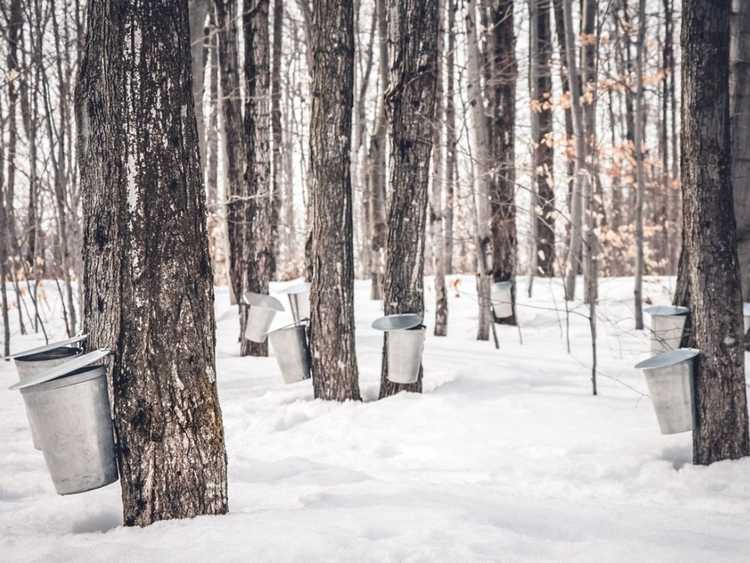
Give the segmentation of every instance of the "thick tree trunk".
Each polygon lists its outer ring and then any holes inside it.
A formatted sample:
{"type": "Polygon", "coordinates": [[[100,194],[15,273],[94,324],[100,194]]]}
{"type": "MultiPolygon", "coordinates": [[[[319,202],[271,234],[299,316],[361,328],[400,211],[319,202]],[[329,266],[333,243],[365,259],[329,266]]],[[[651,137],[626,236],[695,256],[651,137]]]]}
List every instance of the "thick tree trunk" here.
{"type": "MultiPolygon", "coordinates": [[[[389,209],[384,296],[385,314],[408,313],[424,314],[424,294],[423,281],[425,234],[430,162],[437,79],[437,45],[439,18],[438,3],[430,0],[389,0],[389,50],[390,86],[385,99],[391,140],[390,182],[392,193],[389,209]]],[[[387,378],[387,349],[385,345],[381,373],[380,399],[403,390],[422,392],[422,368],[415,384],[403,385],[390,382],[387,378]]]]}
{"type": "Polygon", "coordinates": [[[227,512],[227,468],[221,412],[216,388],[213,283],[207,244],[205,196],[202,182],[191,82],[187,0],[157,6],[149,2],[112,3],[105,0],[89,0],[86,46],[76,96],[82,179],[84,234],[84,317],[90,348],[110,347],[114,354],[109,369],[114,399],[114,413],[125,525],[143,526],[161,520],[227,512]]]}
{"type": "Polygon", "coordinates": [[[492,278],[494,282],[513,281],[512,301],[513,316],[493,320],[497,323],[516,325],[515,273],[517,258],[517,246],[515,192],[515,101],[517,74],[517,65],[515,55],[514,0],[492,0],[490,11],[492,34],[489,54],[491,78],[487,86],[491,89],[490,99],[492,104],[491,117],[489,126],[492,168],[490,194],[492,245],[492,278]]]}
{"type": "Polygon", "coordinates": [[[732,192],[729,98],[729,6],[708,0],[683,0],[683,17],[681,41],[683,60],[681,81],[683,105],[682,110],[681,159],[683,202],[683,247],[688,257],[690,305],[696,346],[701,352],[695,376],[696,423],[693,433],[693,460],[698,465],[750,455],[750,446],[744,366],[742,304],[732,192]]]}
{"type": "MultiPolygon", "coordinates": [[[[430,207],[430,218],[429,223],[432,242],[434,278],[436,304],[434,336],[447,336],[448,308],[445,274],[444,244],[443,235],[444,213],[442,204],[443,170],[443,154],[442,150],[443,112],[442,62],[444,38],[443,25],[439,25],[438,32],[437,51],[435,116],[432,141],[432,159],[430,207]]],[[[437,0],[438,5],[439,23],[444,22],[443,11],[444,3],[437,0]]]]}
{"type": "Polygon", "coordinates": [[[750,4],[746,1],[732,0],[730,56],[730,109],[732,144],[732,180],[737,228],[738,255],[741,275],[742,293],[744,301],[750,301],[750,156],[746,150],[750,145],[750,4]]]}
{"type": "Polygon", "coordinates": [[[532,273],[548,277],[554,276],[555,253],[555,217],[554,172],[553,117],[552,108],[552,81],[550,64],[551,54],[551,0],[530,0],[530,27],[531,75],[530,80],[532,107],[532,148],[533,152],[532,169],[538,210],[533,210],[535,238],[532,248],[537,269],[532,273]]]}
{"type": "Polygon", "coordinates": [[[350,165],[354,64],[353,4],[351,0],[322,0],[314,3],[312,34],[313,64],[312,68],[310,142],[312,184],[311,191],[313,218],[312,232],[311,341],[314,397],[339,401],[360,399],[354,332],[354,278],[352,196],[350,165]]]}
{"type": "MultiPolygon", "coordinates": [[[[271,206],[271,142],[270,78],[269,0],[243,0],[244,67],[245,93],[244,133],[245,147],[245,188],[247,196],[245,207],[245,240],[247,260],[244,266],[246,274],[246,291],[267,294],[272,273],[274,269],[274,258],[271,237],[273,233],[271,206]]],[[[258,343],[242,338],[241,355],[268,356],[268,342],[258,343]]]]}

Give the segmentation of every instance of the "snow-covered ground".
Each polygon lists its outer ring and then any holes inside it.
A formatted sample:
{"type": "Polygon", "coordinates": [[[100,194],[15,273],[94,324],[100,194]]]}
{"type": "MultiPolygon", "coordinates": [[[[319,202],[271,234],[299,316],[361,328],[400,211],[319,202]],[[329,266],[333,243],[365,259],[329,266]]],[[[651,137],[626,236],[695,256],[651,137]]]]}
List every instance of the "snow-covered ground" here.
{"type": "MultiPolygon", "coordinates": [[[[274,359],[239,358],[236,341],[237,323],[225,290],[217,289],[218,374],[229,460],[230,515],[158,523],[145,529],[122,528],[118,484],[76,496],[56,496],[41,454],[33,449],[19,393],[6,390],[16,379],[12,364],[3,363],[0,372],[0,561],[400,561],[750,561],[750,459],[705,467],[691,466],[691,434],[661,436],[641,374],[631,366],[648,355],[648,335],[632,331],[632,279],[603,279],[600,287],[599,397],[590,396],[590,333],[585,317],[571,315],[571,354],[566,353],[564,308],[559,280],[535,280],[533,300],[526,297],[526,279],[519,280],[522,345],[516,327],[498,326],[502,349],[474,340],[477,314],[473,280],[465,276],[450,294],[449,337],[428,337],[424,356],[425,394],[403,394],[377,402],[382,336],[369,325],[381,312],[381,303],[368,301],[368,283],[358,281],[356,311],[358,358],[364,402],[340,404],[313,400],[310,381],[284,386],[274,359]]],[[[651,278],[646,282],[645,295],[657,304],[669,302],[671,280],[651,278]]],[[[50,331],[61,338],[63,331],[51,290],[50,331]]],[[[40,337],[13,337],[14,351],[38,343],[40,337]]],[[[427,284],[428,322],[433,322],[431,281],[427,284]]],[[[276,319],[279,326],[289,321],[288,313],[276,319]]]]}

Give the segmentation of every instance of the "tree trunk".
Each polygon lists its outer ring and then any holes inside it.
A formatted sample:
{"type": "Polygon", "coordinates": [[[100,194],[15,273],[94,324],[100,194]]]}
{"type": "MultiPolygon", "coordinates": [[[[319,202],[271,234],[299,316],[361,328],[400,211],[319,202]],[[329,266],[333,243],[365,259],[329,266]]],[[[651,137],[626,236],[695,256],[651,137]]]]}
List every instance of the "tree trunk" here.
{"type": "Polygon", "coordinates": [[[438,30],[437,49],[435,117],[432,140],[432,184],[430,200],[430,219],[429,223],[433,252],[433,262],[436,305],[434,336],[447,336],[448,308],[445,273],[444,245],[443,234],[443,219],[444,215],[442,203],[443,166],[442,149],[443,111],[442,64],[444,37],[444,33],[442,28],[444,3],[438,0],[439,25],[438,30]]]}
{"type": "Polygon", "coordinates": [[[492,88],[489,98],[492,104],[491,117],[489,125],[492,169],[490,190],[492,247],[492,278],[494,282],[513,281],[512,301],[513,315],[507,318],[495,318],[495,323],[516,325],[515,273],[517,258],[516,210],[515,201],[515,96],[518,70],[515,57],[514,0],[492,0],[490,12],[492,35],[489,54],[491,79],[487,86],[492,88]]]}
{"type": "Polygon", "coordinates": [[[82,178],[84,237],[84,317],[90,348],[110,347],[114,354],[108,370],[114,397],[114,416],[125,525],[145,526],[159,520],[227,513],[227,468],[221,412],[216,389],[213,284],[207,245],[205,197],[202,180],[191,81],[187,0],[157,6],[149,2],[112,3],[104,0],[89,0],[86,47],[77,86],[76,101],[82,178]]]}
{"type": "Polygon", "coordinates": [[[293,202],[284,202],[283,193],[283,174],[282,159],[283,139],[281,113],[282,92],[281,81],[283,18],[283,0],[273,0],[273,39],[271,57],[271,132],[272,139],[271,194],[270,204],[271,208],[271,236],[270,251],[273,257],[271,277],[277,273],[282,263],[282,247],[284,251],[283,258],[289,261],[288,250],[283,244],[285,237],[281,233],[292,227],[282,222],[282,209],[285,204],[293,206],[293,202]]]}
{"type": "MultiPolygon", "coordinates": [[[[5,144],[0,144],[0,295],[2,307],[3,335],[3,355],[7,357],[10,353],[10,343],[11,339],[9,313],[6,283],[7,279],[8,259],[8,247],[7,224],[5,203],[2,197],[5,187],[5,144]]],[[[5,138],[5,121],[3,118],[2,97],[0,97],[0,138],[5,138]]]]}
{"type": "Polygon", "coordinates": [[[313,58],[311,93],[312,107],[310,130],[310,146],[312,183],[311,192],[313,218],[311,258],[313,267],[311,291],[311,318],[310,331],[314,396],[318,398],[343,401],[360,399],[354,332],[354,277],[352,195],[350,164],[354,66],[354,37],[353,6],[351,0],[316,1],[313,8],[312,44],[313,58]]]}
{"type": "Polygon", "coordinates": [[[447,24],[446,28],[447,40],[446,64],[445,129],[445,136],[446,156],[445,169],[443,221],[444,252],[445,274],[454,274],[453,258],[454,240],[454,224],[455,188],[457,182],[456,171],[456,150],[457,142],[455,104],[455,85],[456,13],[457,9],[456,0],[447,0],[447,24]]]}
{"type": "Polygon", "coordinates": [[[537,267],[534,273],[549,277],[554,276],[555,252],[555,215],[554,172],[553,118],[552,109],[552,81],[550,64],[551,54],[551,7],[550,0],[530,0],[530,28],[531,76],[530,80],[532,107],[532,146],[533,154],[532,167],[538,211],[534,208],[536,238],[532,246],[537,267]]]}
{"type": "MultiPolygon", "coordinates": [[[[220,108],[223,124],[223,150],[226,163],[226,216],[229,259],[230,289],[236,301],[241,303],[241,297],[244,291],[245,219],[245,187],[242,176],[245,165],[245,145],[242,122],[237,44],[237,2],[233,0],[213,0],[215,13],[219,70],[220,108]]],[[[244,312],[240,306],[240,334],[244,336],[244,312]]]]}
{"type": "Polygon", "coordinates": [[[645,0],[639,0],[639,25],[636,61],[636,77],[637,82],[635,124],[635,141],[634,145],[636,165],[637,183],[635,218],[635,238],[636,250],[634,300],[635,330],[643,330],[642,293],[642,280],[644,272],[644,243],[643,210],[645,190],[644,161],[644,138],[643,99],[644,95],[643,72],[643,56],[646,24],[645,17],[645,0]]]}
{"type": "Polygon", "coordinates": [[[489,122],[485,111],[481,80],[482,75],[481,58],[476,26],[476,0],[468,0],[465,5],[466,51],[468,83],[467,89],[471,114],[471,150],[473,162],[476,191],[476,246],[479,268],[478,289],[478,317],[477,340],[488,340],[490,329],[490,283],[488,278],[489,272],[487,268],[486,250],[490,247],[491,233],[490,227],[492,222],[490,196],[491,175],[488,169],[490,162],[489,122]]]}
{"type": "Polygon", "coordinates": [[[209,10],[209,0],[189,0],[188,7],[190,31],[192,86],[202,169],[205,165],[207,156],[204,115],[203,109],[204,87],[205,81],[204,38],[206,18],[209,10]]]}
{"type": "Polygon", "coordinates": [[[372,229],[371,238],[371,299],[377,300],[383,298],[383,278],[385,267],[386,213],[387,150],[386,143],[387,123],[386,119],[385,96],[389,86],[387,37],[388,29],[386,0],[377,0],[378,58],[379,82],[380,86],[378,110],[375,127],[370,141],[369,152],[370,183],[369,222],[372,229]]]}
{"type": "Polygon", "coordinates": [[[688,257],[690,305],[696,346],[701,352],[695,375],[695,402],[696,419],[693,434],[693,463],[706,465],[724,459],[735,459],[750,454],[750,446],[744,366],[742,303],[732,192],[729,98],[729,5],[705,0],[683,1],[683,17],[681,41],[683,60],[681,81],[683,105],[682,111],[681,158],[683,200],[683,247],[688,257]]]}
{"type": "Polygon", "coordinates": [[[730,56],[730,109],[732,144],[732,181],[737,229],[738,254],[741,278],[743,301],[750,301],[750,157],[747,153],[746,147],[750,146],[750,4],[739,0],[732,0],[730,56]]]}
{"type": "Polygon", "coordinates": [[[575,182],[570,205],[570,241],[566,268],[565,291],[565,298],[572,301],[575,297],[576,276],[580,266],[579,260],[582,244],[582,197],[587,189],[586,158],[587,156],[581,99],[580,85],[576,60],[575,45],[575,39],[576,35],[573,28],[572,11],[572,0],[563,0],[564,24],[566,39],[566,62],[568,69],[570,89],[576,153],[575,172],[575,182]]]}
{"type": "MultiPolygon", "coordinates": [[[[437,79],[437,46],[439,15],[437,3],[429,0],[389,0],[389,25],[388,29],[390,84],[386,97],[386,107],[391,136],[391,155],[390,182],[392,193],[389,209],[384,296],[385,314],[410,313],[424,315],[424,300],[423,281],[425,234],[430,162],[437,79]]],[[[403,385],[390,382],[387,378],[387,348],[385,344],[381,374],[380,399],[404,390],[422,392],[422,368],[415,384],[403,385]]]]}
{"type": "MultiPolygon", "coordinates": [[[[245,207],[245,239],[247,260],[244,265],[246,274],[246,291],[267,294],[272,273],[274,269],[274,258],[271,238],[273,231],[271,211],[271,165],[270,56],[269,25],[269,0],[243,0],[243,12],[245,103],[244,126],[245,154],[245,188],[247,196],[245,207]]],[[[241,356],[268,356],[268,342],[258,343],[242,338],[241,356]]]]}

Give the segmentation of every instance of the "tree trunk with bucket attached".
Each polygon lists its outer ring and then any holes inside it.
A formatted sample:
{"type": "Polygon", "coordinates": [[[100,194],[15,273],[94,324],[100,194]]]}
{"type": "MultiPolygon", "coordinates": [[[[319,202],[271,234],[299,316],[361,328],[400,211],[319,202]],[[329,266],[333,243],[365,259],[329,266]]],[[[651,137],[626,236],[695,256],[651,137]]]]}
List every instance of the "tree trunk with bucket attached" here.
{"type": "Polygon", "coordinates": [[[683,198],[683,247],[688,266],[689,303],[696,346],[701,352],[695,376],[695,427],[693,433],[693,462],[705,465],[725,459],[734,459],[750,455],[750,444],[744,366],[742,302],[736,240],[731,177],[731,158],[729,96],[729,3],[721,5],[709,0],[683,1],[683,17],[681,41],[683,60],[681,80],[682,88],[681,178],[683,198]]]}
{"type": "Polygon", "coordinates": [[[227,512],[227,465],[222,418],[216,387],[213,285],[207,243],[206,209],[192,96],[187,0],[162,5],[141,1],[124,3],[89,0],[86,46],[76,92],[84,231],[84,320],[90,348],[110,347],[114,353],[107,373],[112,384],[114,417],[121,482],[124,524],[144,526],[156,521],[227,512]]]}
{"type": "MultiPolygon", "coordinates": [[[[428,0],[389,0],[389,51],[390,85],[385,99],[391,140],[390,182],[392,193],[389,207],[384,294],[384,311],[386,315],[402,313],[424,314],[424,293],[423,280],[426,215],[437,77],[438,3],[428,0]]],[[[422,368],[420,367],[417,383],[402,385],[388,381],[387,349],[384,345],[380,392],[380,399],[403,390],[422,392],[422,368]]]]}
{"type": "MultiPolygon", "coordinates": [[[[245,187],[247,198],[245,205],[245,251],[248,257],[244,264],[246,280],[246,291],[268,295],[271,275],[274,269],[274,259],[271,238],[272,232],[271,199],[271,137],[270,78],[269,0],[243,0],[244,65],[245,95],[244,133],[245,147],[245,187]]],[[[260,343],[242,338],[241,355],[268,356],[268,341],[260,343]]],[[[252,308],[247,311],[252,315],[252,308]]]]}
{"type": "Polygon", "coordinates": [[[514,5],[513,0],[493,0],[489,12],[492,36],[488,56],[491,67],[490,99],[492,106],[489,127],[489,136],[491,155],[491,181],[490,192],[492,247],[492,282],[510,281],[514,283],[511,295],[512,316],[504,318],[494,318],[495,323],[516,325],[516,307],[515,275],[517,256],[517,247],[515,191],[515,104],[517,65],[515,56],[514,5]]]}
{"type": "Polygon", "coordinates": [[[328,0],[314,3],[312,36],[313,58],[311,91],[312,105],[310,132],[312,223],[311,251],[312,265],[310,340],[312,356],[313,387],[315,398],[339,400],[360,400],[354,329],[354,273],[352,195],[350,163],[354,68],[354,36],[353,5],[351,0],[328,0]]]}

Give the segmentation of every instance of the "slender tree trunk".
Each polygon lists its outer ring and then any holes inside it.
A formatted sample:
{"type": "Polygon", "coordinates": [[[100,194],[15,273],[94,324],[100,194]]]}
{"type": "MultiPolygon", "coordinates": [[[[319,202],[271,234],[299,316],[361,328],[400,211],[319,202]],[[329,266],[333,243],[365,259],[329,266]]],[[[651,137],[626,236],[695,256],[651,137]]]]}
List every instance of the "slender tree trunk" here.
{"type": "Polygon", "coordinates": [[[310,129],[310,146],[312,182],[311,191],[313,218],[312,240],[311,335],[313,383],[315,398],[338,400],[360,400],[354,333],[354,278],[352,196],[350,161],[354,67],[354,29],[352,0],[331,0],[314,3],[313,24],[312,111],[310,129]]]}
{"type": "Polygon", "coordinates": [[[281,233],[292,227],[282,223],[282,209],[285,204],[293,206],[293,202],[284,202],[282,185],[283,179],[282,157],[283,139],[281,113],[282,92],[281,84],[282,46],[283,22],[283,0],[273,0],[273,33],[271,59],[271,127],[272,144],[271,189],[271,236],[270,251],[273,257],[271,277],[276,274],[281,265],[282,249],[284,250],[283,259],[288,260],[287,249],[283,246],[284,237],[281,233]]]}
{"type": "MultiPolygon", "coordinates": [[[[223,128],[222,135],[224,143],[222,149],[226,163],[226,210],[227,236],[229,251],[229,266],[230,288],[236,302],[240,303],[245,288],[244,279],[245,231],[245,187],[242,176],[245,166],[245,145],[242,121],[238,60],[237,23],[237,3],[233,0],[213,0],[215,13],[219,70],[220,110],[222,114],[223,128]]],[[[244,334],[244,313],[240,305],[240,335],[244,334]]]]}
{"type": "Polygon", "coordinates": [[[455,99],[455,62],[456,40],[456,12],[458,8],[455,0],[447,0],[447,24],[446,28],[447,42],[447,51],[445,55],[446,65],[445,126],[445,136],[446,156],[445,169],[443,221],[444,252],[445,274],[454,274],[453,258],[454,244],[454,207],[456,203],[455,193],[457,181],[456,168],[456,149],[457,145],[455,99]]]}
{"type": "Polygon", "coordinates": [[[709,0],[684,0],[681,44],[683,56],[682,75],[682,133],[683,247],[689,258],[690,307],[696,344],[701,353],[695,376],[696,423],[693,433],[693,458],[695,464],[708,464],[725,459],[735,459],[750,454],[750,446],[744,366],[742,304],[732,192],[729,98],[729,4],[719,5],[709,0]]]}
{"type": "Polygon", "coordinates": [[[386,143],[387,124],[386,117],[385,96],[389,86],[387,37],[388,29],[386,0],[377,0],[378,58],[379,83],[380,85],[378,109],[375,127],[370,142],[369,153],[370,181],[370,200],[369,205],[371,232],[371,298],[376,300],[383,298],[383,278],[385,267],[386,215],[387,148],[386,143]]]}
{"type": "Polygon", "coordinates": [[[110,347],[114,355],[110,366],[125,526],[143,526],[161,520],[227,512],[227,468],[221,412],[216,387],[213,288],[207,241],[205,201],[192,96],[187,0],[160,5],[147,2],[113,3],[103,0],[89,0],[86,47],[80,72],[76,98],[82,176],[84,235],[84,319],[91,349],[110,347]]]}
{"type": "MultiPolygon", "coordinates": [[[[7,280],[8,258],[8,247],[7,224],[5,202],[2,196],[5,189],[5,145],[0,142],[0,285],[0,295],[2,303],[3,341],[3,355],[7,357],[10,353],[10,345],[11,337],[9,313],[6,284],[7,280]]],[[[0,95],[0,138],[5,138],[5,121],[3,117],[2,97],[0,95]]]]}
{"type": "MultiPolygon", "coordinates": [[[[246,274],[246,290],[267,295],[272,273],[274,269],[274,258],[271,238],[273,231],[271,207],[271,118],[270,103],[271,89],[269,25],[269,0],[243,0],[244,68],[245,92],[244,135],[245,145],[245,186],[247,197],[245,209],[245,238],[247,261],[244,265],[246,274]]],[[[258,343],[242,338],[241,355],[268,356],[268,342],[258,343]]]]}
{"type": "Polygon", "coordinates": [[[431,173],[430,218],[429,222],[433,253],[433,262],[436,304],[434,336],[447,336],[448,308],[445,273],[443,226],[444,217],[442,204],[443,170],[443,154],[442,149],[443,111],[442,62],[443,55],[444,35],[442,24],[445,20],[443,14],[444,3],[438,0],[439,28],[438,32],[437,49],[435,117],[432,140],[432,169],[431,173]]]}
{"type": "Polygon", "coordinates": [[[206,19],[209,9],[209,0],[189,0],[188,4],[190,31],[191,67],[192,77],[192,86],[201,160],[201,165],[205,165],[207,152],[205,143],[206,139],[203,105],[205,77],[204,42],[204,36],[206,19]]]}
{"type": "Polygon", "coordinates": [[[573,28],[572,11],[572,0],[563,0],[564,18],[564,24],[566,39],[566,60],[568,68],[574,132],[576,151],[575,186],[571,197],[570,212],[571,229],[566,269],[565,290],[565,298],[572,301],[575,297],[575,288],[576,276],[579,269],[579,257],[582,245],[582,197],[587,189],[588,178],[586,172],[586,160],[587,156],[581,99],[580,85],[576,60],[575,45],[575,33],[573,28]]]}
{"type": "Polygon", "coordinates": [[[635,324],[636,330],[643,330],[642,291],[642,280],[644,272],[644,239],[643,212],[645,189],[644,162],[644,138],[643,99],[644,95],[643,74],[643,56],[646,24],[645,15],[645,0],[639,0],[639,25],[636,62],[636,73],[637,87],[636,98],[635,141],[634,145],[636,162],[637,184],[635,218],[635,239],[636,249],[635,272],[634,304],[635,324]]]}
{"type": "MultiPolygon", "coordinates": [[[[389,0],[389,53],[390,85],[386,98],[386,105],[391,141],[391,155],[390,180],[392,195],[389,207],[384,297],[385,314],[408,313],[424,314],[424,300],[423,281],[425,234],[430,162],[438,69],[437,48],[439,13],[437,2],[429,0],[389,0]]],[[[422,392],[422,368],[415,384],[401,385],[387,380],[387,348],[384,343],[384,350],[381,374],[380,399],[403,390],[422,392]]]]}

